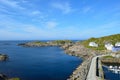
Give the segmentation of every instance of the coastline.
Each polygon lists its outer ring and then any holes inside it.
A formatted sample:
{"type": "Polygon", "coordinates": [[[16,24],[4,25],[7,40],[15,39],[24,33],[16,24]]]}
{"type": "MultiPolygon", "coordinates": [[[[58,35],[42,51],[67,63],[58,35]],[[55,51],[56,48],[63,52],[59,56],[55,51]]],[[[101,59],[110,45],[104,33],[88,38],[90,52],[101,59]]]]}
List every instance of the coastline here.
{"type": "Polygon", "coordinates": [[[51,46],[58,46],[62,48],[63,50],[64,48],[64,52],[69,55],[79,57],[83,59],[83,62],[78,66],[76,68],[73,72],[68,78],[67,80],[73,80],[77,79],[81,80],[85,80],[87,76],[89,69],[92,58],[97,54],[95,54],[96,52],[95,51],[84,47],[83,45],[78,42],[74,43],[68,43],[70,42],[62,44],[61,43],[57,44],[59,43],[48,42],[44,42],[37,44],[33,42],[28,42],[30,43],[18,44],[19,46],[30,47],[36,47],[51,46]]]}
{"type": "Polygon", "coordinates": [[[86,48],[82,45],[79,43],[77,43],[75,44],[67,49],[68,50],[64,50],[66,51],[68,55],[71,55],[83,58],[83,62],[76,68],[67,80],[86,80],[90,66],[92,58],[96,55],[94,54],[95,52],[94,51],[86,48]]]}
{"type": "MultiPolygon", "coordinates": [[[[94,57],[98,55],[103,55],[103,54],[105,55],[110,53],[107,53],[104,51],[105,52],[93,50],[85,47],[79,42],[74,43],[70,41],[68,42],[64,41],[63,39],[62,41],[58,42],[60,41],[56,42],[39,42],[41,43],[37,42],[38,43],[34,42],[30,42],[22,44],[18,44],[19,46],[30,47],[38,47],[53,46],[58,46],[62,48],[63,50],[64,48],[64,52],[69,55],[79,57],[83,59],[83,62],[78,66],[76,68],[73,72],[68,78],[67,80],[86,80],[86,78],[87,78],[91,63],[91,62],[93,58],[94,57]]],[[[99,72],[103,74],[101,75],[105,74],[101,71],[99,72]]],[[[117,60],[111,60],[112,62],[117,60]]],[[[102,64],[100,67],[102,68],[102,64]]],[[[108,59],[107,63],[109,61],[108,59]]]]}

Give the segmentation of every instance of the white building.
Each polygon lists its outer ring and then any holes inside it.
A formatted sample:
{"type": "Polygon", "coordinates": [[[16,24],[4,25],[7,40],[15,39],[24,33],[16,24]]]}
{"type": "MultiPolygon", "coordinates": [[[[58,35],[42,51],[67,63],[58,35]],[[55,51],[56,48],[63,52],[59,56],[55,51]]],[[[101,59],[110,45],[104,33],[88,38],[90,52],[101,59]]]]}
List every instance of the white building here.
{"type": "Polygon", "coordinates": [[[112,49],[113,53],[114,52],[120,51],[120,42],[116,42],[118,43],[115,43],[115,45],[112,49]]]}
{"type": "Polygon", "coordinates": [[[89,45],[90,46],[94,47],[98,47],[98,44],[94,42],[90,42],[89,45]]]}
{"type": "Polygon", "coordinates": [[[120,51],[120,42],[116,42],[114,47],[112,49],[113,53],[114,52],[120,51]]]}
{"type": "Polygon", "coordinates": [[[111,43],[107,43],[106,42],[105,47],[107,50],[112,50],[113,49],[113,45],[111,43]]]}
{"type": "Polygon", "coordinates": [[[114,52],[120,51],[120,46],[114,46],[112,49],[113,53],[114,52]]]}
{"type": "Polygon", "coordinates": [[[114,44],[116,45],[114,46],[120,46],[120,42],[118,42],[114,44]]]}

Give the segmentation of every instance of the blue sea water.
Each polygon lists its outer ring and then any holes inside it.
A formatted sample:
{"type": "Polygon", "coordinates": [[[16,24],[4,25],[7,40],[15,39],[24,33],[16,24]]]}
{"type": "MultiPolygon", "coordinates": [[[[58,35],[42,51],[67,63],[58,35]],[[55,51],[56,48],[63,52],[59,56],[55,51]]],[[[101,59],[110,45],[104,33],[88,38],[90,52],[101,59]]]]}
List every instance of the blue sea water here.
{"type": "Polygon", "coordinates": [[[64,50],[58,47],[27,47],[17,46],[18,43],[22,43],[27,41],[0,41],[0,53],[4,53],[8,55],[9,55],[9,60],[5,62],[0,62],[0,73],[2,73],[8,76],[9,77],[18,77],[22,80],[66,80],[72,73],[75,69],[82,61],[83,60],[77,57],[71,56],[70,56],[64,53],[64,50]]]}
{"type": "Polygon", "coordinates": [[[120,71],[119,73],[115,73],[114,71],[109,70],[109,66],[118,66],[119,68],[120,65],[116,64],[105,64],[107,65],[103,66],[104,76],[105,74],[105,80],[120,80],[120,71]]]}

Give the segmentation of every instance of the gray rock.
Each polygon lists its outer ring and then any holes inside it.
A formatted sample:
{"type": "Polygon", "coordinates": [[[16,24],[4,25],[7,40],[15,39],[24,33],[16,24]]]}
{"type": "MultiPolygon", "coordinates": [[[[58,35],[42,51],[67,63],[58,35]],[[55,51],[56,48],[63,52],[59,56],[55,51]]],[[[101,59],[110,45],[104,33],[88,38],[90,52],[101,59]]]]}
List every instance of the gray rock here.
{"type": "Polygon", "coordinates": [[[8,58],[9,57],[5,54],[0,54],[0,61],[6,61],[8,58]]]}

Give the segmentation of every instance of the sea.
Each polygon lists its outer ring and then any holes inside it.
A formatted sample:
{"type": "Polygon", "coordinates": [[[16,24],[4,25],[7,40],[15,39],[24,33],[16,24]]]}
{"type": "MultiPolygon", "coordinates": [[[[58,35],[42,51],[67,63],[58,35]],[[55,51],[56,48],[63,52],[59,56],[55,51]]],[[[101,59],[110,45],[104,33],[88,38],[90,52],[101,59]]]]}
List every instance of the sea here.
{"type": "Polygon", "coordinates": [[[67,80],[74,70],[82,63],[82,59],[74,56],[72,56],[65,54],[63,49],[59,47],[55,46],[57,47],[26,47],[18,46],[19,43],[31,42],[29,41],[0,41],[0,54],[7,54],[9,57],[8,61],[0,62],[0,74],[2,74],[6,75],[10,78],[15,77],[19,77],[20,79],[21,80],[67,80]]]}
{"type": "Polygon", "coordinates": [[[103,70],[104,72],[104,76],[105,80],[120,80],[120,64],[115,64],[111,63],[113,64],[107,63],[105,65],[104,63],[103,70]],[[110,69],[110,66],[112,66],[112,69],[110,69]]]}

